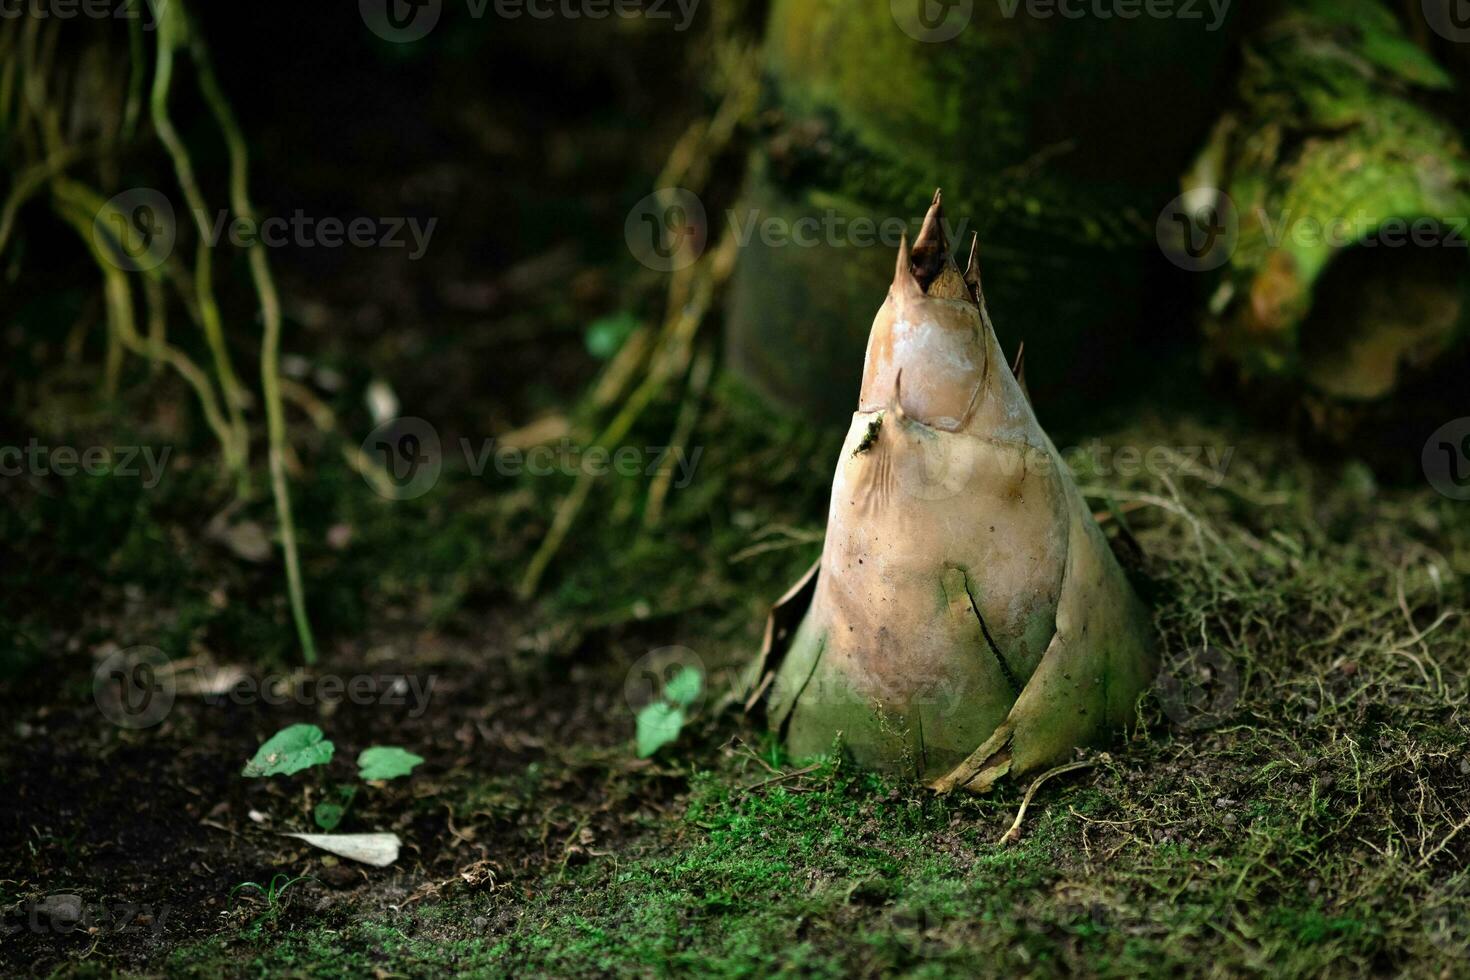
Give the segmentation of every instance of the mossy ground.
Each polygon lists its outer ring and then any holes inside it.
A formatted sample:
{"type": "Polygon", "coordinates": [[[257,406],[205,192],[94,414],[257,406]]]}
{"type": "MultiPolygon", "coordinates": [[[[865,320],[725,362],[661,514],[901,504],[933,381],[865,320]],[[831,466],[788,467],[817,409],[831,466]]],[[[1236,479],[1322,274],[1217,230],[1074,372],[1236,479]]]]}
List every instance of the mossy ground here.
{"type": "Polygon", "coordinates": [[[1464,709],[1470,665],[1470,507],[1421,487],[1385,488],[1353,460],[1308,461],[1292,441],[1238,424],[1142,421],[1098,438],[1112,451],[1078,473],[1111,534],[1127,523],[1167,653],[1164,684],[1140,704],[1141,729],[1038,790],[1014,844],[1000,845],[1027,787],[1012,784],[985,798],[941,797],[833,762],[796,766],[753,724],[709,711],[651,761],[635,760],[623,680],[649,649],[679,643],[695,651],[716,684],[756,646],[763,608],[814,557],[838,437],[784,426],[727,387],[716,396],[695,440],[706,449],[695,482],[674,494],[664,527],[639,531],[640,481],[609,481],[532,608],[507,595],[563,486],[455,473],[420,501],[388,503],[329,465],[303,496],[304,538],[319,542],[334,522],[354,527],[347,549],[308,548],[314,603],[331,651],[319,672],[401,669],[437,678],[431,709],[418,719],[380,708],[179,704],[160,727],[127,733],[101,719],[88,697],[94,652],[106,639],[157,644],[173,656],[285,668],[290,630],[272,570],[224,559],[192,542],[185,476],[146,496],[117,480],[72,484],[50,497],[11,488],[6,539],[40,560],[4,568],[10,635],[29,638],[2,691],[9,724],[0,829],[8,925],[34,897],[62,891],[177,906],[163,930],[114,935],[7,934],[1,957],[13,972],[192,976],[802,974],[1210,976],[1470,975],[1470,728],[1464,709]],[[398,864],[381,872],[345,866],[275,836],[275,829],[305,829],[321,784],[307,775],[265,783],[234,775],[262,737],[294,720],[320,723],[348,756],[369,742],[402,744],[430,760],[411,778],[369,790],[342,830],[395,830],[407,844],[398,864]],[[275,908],[228,894],[236,883],[307,874],[275,908]],[[76,609],[24,600],[66,572],[76,609]],[[1151,472],[1134,472],[1117,455],[1121,446],[1156,451],[1151,472]],[[1219,480],[1190,446],[1233,451],[1219,480]]]}

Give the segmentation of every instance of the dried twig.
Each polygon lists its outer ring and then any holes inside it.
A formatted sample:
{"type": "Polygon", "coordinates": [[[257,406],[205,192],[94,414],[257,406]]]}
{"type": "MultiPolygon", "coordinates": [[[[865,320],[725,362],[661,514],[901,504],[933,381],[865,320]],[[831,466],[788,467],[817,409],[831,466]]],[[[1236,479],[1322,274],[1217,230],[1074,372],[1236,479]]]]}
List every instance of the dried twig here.
{"type": "Polygon", "coordinates": [[[1056,767],[1042,774],[1035,779],[1025,794],[1012,825],[998,841],[998,845],[1005,846],[1019,841],[1021,836],[1021,825],[1031,801],[1043,783],[1055,776],[1095,765],[1095,760],[1083,760],[1056,767]]]}

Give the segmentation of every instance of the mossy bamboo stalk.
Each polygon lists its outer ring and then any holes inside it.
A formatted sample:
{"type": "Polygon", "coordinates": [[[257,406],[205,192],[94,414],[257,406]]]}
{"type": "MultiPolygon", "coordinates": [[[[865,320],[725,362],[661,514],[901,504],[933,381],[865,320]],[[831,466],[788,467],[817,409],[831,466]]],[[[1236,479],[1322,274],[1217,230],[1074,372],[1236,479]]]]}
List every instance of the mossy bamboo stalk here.
{"type": "MultiPolygon", "coordinates": [[[[1184,183],[1200,205],[1234,218],[1219,241],[1223,262],[1206,323],[1212,352],[1233,366],[1247,384],[1288,392],[1308,403],[1362,406],[1400,394],[1406,379],[1422,377],[1464,338],[1470,317],[1470,262],[1465,261],[1465,216],[1470,214],[1470,152],[1450,121],[1435,111],[1435,97],[1453,88],[1453,80],[1429,55],[1405,36],[1392,10],[1375,0],[1292,0],[1249,39],[1235,103],[1184,183]]],[[[1337,437],[1350,438],[1345,415],[1336,409],[1325,415],[1337,437]]]]}

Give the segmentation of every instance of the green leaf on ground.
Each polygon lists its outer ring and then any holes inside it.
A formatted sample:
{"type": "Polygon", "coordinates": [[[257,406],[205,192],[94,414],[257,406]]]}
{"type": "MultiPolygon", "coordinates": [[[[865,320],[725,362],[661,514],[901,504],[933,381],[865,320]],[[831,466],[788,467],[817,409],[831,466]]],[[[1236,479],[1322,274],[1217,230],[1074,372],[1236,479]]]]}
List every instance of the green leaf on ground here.
{"type": "Polygon", "coordinates": [[[664,689],[664,699],[687,710],[702,694],[704,685],[702,672],[696,667],[685,665],[673,678],[668,681],[664,689]]]}
{"type": "Polygon", "coordinates": [[[425,761],[422,757],[395,746],[376,746],[364,750],[358,757],[359,777],[364,780],[386,780],[408,775],[418,765],[425,761]]]}
{"type": "Polygon", "coordinates": [[[276,775],[289,775],[314,766],[328,763],[334,756],[334,743],[324,739],[323,731],[315,725],[297,724],[281,730],[263,744],[241,772],[244,777],[253,778],[276,775]]]}
{"type": "Polygon", "coordinates": [[[660,748],[676,740],[686,720],[684,709],[661,701],[651,703],[640,710],[637,716],[637,753],[639,758],[648,758],[660,748]]]}
{"type": "Polygon", "coordinates": [[[357,787],[353,785],[338,786],[333,796],[317,804],[313,812],[314,820],[318,827],[326,831],[333,831],[339,826],[357,793],[357,787]]]}
{"type": "Polygon", "coordinates": [[[638,328],[638,320],[631,312],[623,311],[594,321],[587,327],[584,340],[588,353],[601,360],[607,360],[617,353],[627,339],[638,328]]]}

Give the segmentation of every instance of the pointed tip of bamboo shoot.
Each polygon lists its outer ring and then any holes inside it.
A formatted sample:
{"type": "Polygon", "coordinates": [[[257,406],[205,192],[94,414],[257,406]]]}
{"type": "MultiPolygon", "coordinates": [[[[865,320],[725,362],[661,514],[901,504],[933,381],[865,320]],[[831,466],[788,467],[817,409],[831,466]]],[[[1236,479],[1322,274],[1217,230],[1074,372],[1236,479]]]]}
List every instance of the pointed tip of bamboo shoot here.
{"type": "Polygon", "coordinates": [[[1011,366],[1012,372],[1023,394],[1029,403],[1031,399],[1025,375],[1025,345],[1023,340],[1019,346],[1014,360],[1011,366]]]}
{"type": "Polygon", "coordinates": [[[913,274],[926,293],[930,285],[951,262],[943,225],[942,194],[937,188],[935,194],[913,246],[911,264],[913,274]]]}
{"type": "Polygon", "coordinates": [[[972,232],[972,236],[967,263],[963,278],[971,299],[979,307],[983,302],[983,292],[980,280],[978,245],[978,232],[972,232]]]}
{"type": "Polygon", "coordinates": [[[923,296],[923,288],[916,278],[912,267],[913,263],[911,251],[906,233],[901,236],[896,263],[893,282],[891,288],[899,294],[907,296],[923,296]]]}

